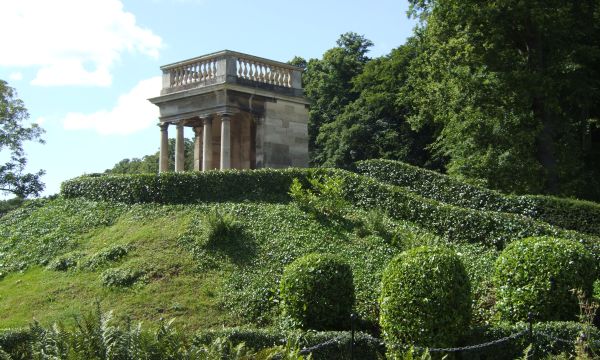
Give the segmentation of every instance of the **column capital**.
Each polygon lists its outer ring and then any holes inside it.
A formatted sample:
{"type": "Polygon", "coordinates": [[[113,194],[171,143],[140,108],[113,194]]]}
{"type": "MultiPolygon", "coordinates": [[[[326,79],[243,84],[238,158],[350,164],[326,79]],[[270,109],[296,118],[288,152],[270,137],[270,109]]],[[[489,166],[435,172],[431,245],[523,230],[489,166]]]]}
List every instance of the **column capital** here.
{"type": "Polygon", "coordinates": [[[194,125],[193,130],[196,136],[200,136],[202,134],[203,130],[203,126],[195,126],[194,125]]]}
{"type": "Polygon", "coordinates": [[[178,122],[177,124],[176,122],[176,128],[179,129],[184,127],[184,124],[182,122],[178,122]]]}
{"type": "Polygon", "coordinates": [[[168,128],[170,124],[167,122],[163,123],[156,124],[160,127],[161,131],[168,131],[168,128]]]}
{"type": "Polygon", "coordinates": [[[227,121],[231,120],[231,117],[233,117],[233,114],[227,113],[223,113],[219,115],[222,121],[224,120],[227,121]]]}

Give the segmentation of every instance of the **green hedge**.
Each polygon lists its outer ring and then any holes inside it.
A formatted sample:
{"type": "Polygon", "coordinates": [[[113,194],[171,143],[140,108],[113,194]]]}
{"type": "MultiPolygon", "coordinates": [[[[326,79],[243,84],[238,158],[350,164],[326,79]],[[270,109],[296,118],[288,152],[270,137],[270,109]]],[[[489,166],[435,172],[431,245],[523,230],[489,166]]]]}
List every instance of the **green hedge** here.
{"type": "Polygon", "coordinates": [[[570,290],[581,289],[588,297],[592,295],[593,283],[597,275],[593,270],[596,266],[595,261],[581,244],[568,240],[546,237],[548,238],[528,238],[512,242],[500,255],[496,261],[494,279],[497,299],[496,306],[498,312],[503,319],[511,321],[527,321],[528,312],[532,312],[537,320],[545,321],[556,320],[575,320],[579,314],[579,304],[577,296],[570,290]]]}
{"type": "MultiPolygon", "coordinates": [[[[405,251],[390,261],[382,276],[380,302],[380,324],[386,344],[407,345],[418,343],[419,346],[436,347],[455,347],[462,334],[467,331],[471,316],[471,292],[469,280],[463,264],[457,255],[448,248],[422,246],[405,251]]],[[[402,349],[390,349],[390,355],[398,356],[402,349]]]]}
{"type": "Polygon", "coordinates": [[[524,215],[567,229],[575,230],[589,234],[600,235],[600,204],[584,201],[536,195],[516,196],[508,196],[495,191],[469,184],[439,173],[421,168],[397,161],[387,160],[368,160],[355,163],[358,172],[388,183],[404,187],[425,197],[462,207],[492,211],[506,212],[524,215]]]}
{"type": "Polygon", "coordinates": [[[236,170],[178,173],[169,172],[158,175],[150,174],[90,176],[83,176],[63,182],[61,186],[61,194],[67,198],[85,197],[89,200],[102,201],[116,201],[130,204],[154,202],[159,203],[195,203],[203,201],[240,201],[245,200],[266,201],[285,201],[289,199],[288,192],[293,178],[305,178],[311,170],[305,169],[286,169],[280,170],[264,169],[262,170],[236,170]]]}
{"type": "Polygon", "coordinates": [[[338,171],[337,173],[344,178],[344,189],[348,200],[357,206],[367,209],[382,209],[391,217],[410,221],[422,227],[447,238],[452,241],[462,242],[479,243],[501,249],[507,244],[516,239],[534,236],[551,236],[565,238],[583,243],[590,252],[600,261],[600,238],[556,227],[522,215],[498,212],[482,211],[450,205],[422,197],[402,187],[385,184],[371,178],[356,174],[338,171]]]}
{"type": "Polygon", "coordinates": [[[350,325],[350,318],[355,300],[355,293],[352,270],[348,264],[335,255],[314,253],[300,257],[285,267],[280,284],[280,292],[281,304],[284,314],[290,317],[292,321],[302,329],[329,330],[341,330],[348,329],[350,325]]]}
{"type": "Polygon", "coordinates": [[[119,175],[92,177],[86,176],[67,181],[62,184],[62,194],[66,197],[82,197],[93,200],[115,201],[129,203],[148,202],[171,203],[193,203],[203,201],[290,201],[289,190],[294,178],[298,178],[304,186],[309,186],[308,177],[321,175],[338,176],[343,179],[342,186],[346,199],[355,205],[365,209],[381,209],[393,218],[407,220],[450,240],[484,244],[501,249],[511,240],[535,236],[554,236],[582,242],[600,262],[600,238],[558,228],[523,215],[500,212],[485,211],[455,206],[420,196],[403,187],[386,184],[369,177],[338,169],[290,169],[236,170],[183,173],[165,173],[158,175],[119,175]]]}

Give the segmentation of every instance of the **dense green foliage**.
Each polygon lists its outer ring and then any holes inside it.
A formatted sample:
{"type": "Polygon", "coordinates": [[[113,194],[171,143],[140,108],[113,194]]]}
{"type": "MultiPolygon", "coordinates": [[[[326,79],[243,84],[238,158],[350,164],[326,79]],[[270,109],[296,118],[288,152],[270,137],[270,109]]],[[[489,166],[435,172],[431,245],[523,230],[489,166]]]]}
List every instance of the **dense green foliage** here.
{"type": "MultiPolygon", "coordinates": [[[[550,355],[567,354],[567,358],[575,358],[575,341],[580,338],[582,331],[586,330],[586,326],[576,322],[552,322],[545,322],[533,323],[532,330],[533,337],[529,336],[527,324],[523,323],[514,324],[500,323],[493,326],[478,327],[472,330],[465,340],[465,344],[479,344],[502,338],[525,331],[522,337],[492,346],[463,353],[467,359],[481,359],[498,360],[522,358],[525,350],[532,342],[533,344],[530,354],[543,359],[550,355]],[[566,341],[558,341],[554,339],[561,339],[566,341]]],[[[600,347],[594,344],[595,339],[600,339],[600,330],[592,327],[589,337],[591,348],[597,352],[600,347]]]]}
{"type": "Polygon", "coordinates": [[[464,241],[489,245],[501,248],[514,239],[542,235],[557,236],[584,242],[596,258],[600,259],[600,241],[595,237],[567,231],[521,215],[495,212],[489,212],[453,206],[419,196],[401,187],[384,184],[367,177],[337,169],[302,169],[268,170],[247,171],[214,171],[198,173],[166,173],[158,175],[149,175],[81,177],[65,182],[62,187],[63,195],[67,197],[83,196],[87,199],[131,203],[153,201],[167,203],[194,203],[200,201],[230,201],[234,200],[289,201],[288,191],[295,177],[307,184],[310,177],[326,175],[340,177],[340,184],[345,200],[356,206],[367,210],[377,208],[394,218],[413,222],[452,241],[464,241]]]}
{"type": "Polygon", "coordinates": [[[156,202],[161,203],[196,203],[200,201],[225,201],[244,200],[267,201],[284,201],[288,198],[287,193],[293,178],[298,177],[304,177],[309,170],[303,169],[270,170],[265,169],[251,171],[245,170],[212,171],[189,173],[174,173],[123,175],[84,176],[64,182],[61,187],[61,194],[67,198],[84,197],[90,200],[111,201],[130,203],[156,202]]]}
{"type": "Polygon", "coordinates": [[[25,200],[19,197],[15,197],[10,199],[4,200],[0,200],[0,217],[4,215],[10,211],[14,210],[18,208],[23,204],[25,200]]]}
{"type": "Polygon", "coordinates": [[[2,218],[2,235],[0,243],[0,251],[3,255],[0,262],[0,274],[25,269],[34,265],[47,265],[57,256],[75,250],[78,245],[79,237],[93,229],[111,225],[124,212],[124,207],[118,204],[100,203],[82,200],[72,200],[59,199],[55,200],[31,200],[20,208],[10,213],[2,218]]]}
{"type": "Polygon", "coordinates": [[[36,196],[43,192],[44,186],[40,179],[44,173],[43,169],[35,173],[25,173],[27,161],[22,143],[28,141],[44,142],[41,138],[43,131],[37,124],[26,125],[29,115],[22,100],[18,98],[15,89],[9,86],[6,81],[0,79],[0,149],[4,163],[0,165],[0,192],[13,194],[19,197],[36,196]]]}
{"type": "Polygon", "coordinates": [[[486,188],[466,183],[445,175],[397,161],[383,160],[368,160],[356,163],[357,172],[367,175],[384,182],[404,187],[422,196],[450,204],[473,209],[514,213],[524,215],[564,228],[600,236],[600,204],[592,202],[558,198],[549,196],[508,196],[486,188]]]}
{"type": "Polygon", "coordinates": [[[348,168],[355,161],[364,159],[377,158],[401,159],[416,164],[429,164],[430,156],[425,147],[432,141],[431,132],[427,127],[414,132],[405,119],[408,110],[404,102],[396,98],[406,80],[408,64],[414,56],[415,47],[411,44],[404,45],[392,51],[389,55],[370,60],[366,55],[372,45],[371,41],[355,33],[347,33],[340,36],[337,46],[325,52],[321,59],[311,59],[307,62],[300,58],[295,58],[291,63],[305,67],[303,82],[306,94],[312,105],[309,114],[309,147],[312,163],[316,165],[348,168]]]}
{"type": "Polygon", "coordinates": [[[502,319],[513,321],[525,321],[530,311],[538,321],[567,320],[575,320],[579,314],[579,305],[577,297],[571,289],[580,289],[590,297],[592,293],[592,285],[598,274],[597,263],[585,248],[579,243],[567,240],[546,237],[544,238],[528,238],[512,242],[500,255],[496,262],[494,280],[496,288],[497,300],[496,306],[502,319]]]}
{"type": "Polygon", "coordinates": [[[303,329],[328,330],[341,330],[348,329],[350,324],[350,318],[355,300],[355,295],[352,271],[349,265],[339,258],[328,254],[309,254],[297,259],[285,268],[280,283],[280,293],[281,303],[284,315],[289,316],[293,323],[303,329]]]}
{"type": "Polygon", "coordinates": [[[409,100],[411,112],[408,118],[413,126],[435,126],[439,129],[434,147],[438,155],[449,159],[448,173],[483,182],[486,186],[510,192],[560,194],[600,200],[599,168],[600,150],[599,134],[600,96],[600,6],[596,0],[544,1],[528,1],[506,0],[491,2],[452,0],[411,0],[413,15],[421,20],[414,37],[417,44],[416,56],[409,66],[407,85],[401,95],[409,100]]]}
{"type": "Polygon", "coordinates": [[[471,292],[469,280],[464,267],[457,255],[448,249],[440,247],[424,247],[412,248],[394,258],[385,269],[382,279],[380,323],[384,338],[388,345],[396,345],[397,347],[389,346],[390,354],[397,354],[404,345],[417,343],[421,346],[434,347],[447,347],[455,345],[468,328],[471,316],[471,292]]]}
{"type": "MultiPolygon", "coordinates": [[[[199,342],[199,338],[183,332],[172,325],[173,321],[167,322],[162,321],[156,330],[143,329],[141,323],[119,326],[113,321],[112,312],[104,313],[89,313],[77,319],[77,326],[70,328],[57,323],[52,328],[45,328],[34,322],[27,330],[8,331],[0,332],[0,358],[5,359],[101,360],[108,359],[142,359],[155,360],[174,359],[205,360],[267,360],[276,358],[292,360],[301,360],[309,358],[302,355],[296,345],[290,341],[259,347],[250,347],[243,343],[232,343],[225,336],[214,338],[209,342],[199,342]]],[[[304,342],[308,342],[312,339],[308,337],[304,342]]]]}

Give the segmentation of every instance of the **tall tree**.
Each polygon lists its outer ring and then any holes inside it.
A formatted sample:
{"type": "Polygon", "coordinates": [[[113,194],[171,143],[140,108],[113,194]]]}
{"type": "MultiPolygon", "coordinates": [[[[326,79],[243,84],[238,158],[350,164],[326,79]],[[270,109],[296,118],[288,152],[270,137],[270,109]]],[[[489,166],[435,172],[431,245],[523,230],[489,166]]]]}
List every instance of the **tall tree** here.
{"type": "Polygon", "coordinates": [[[383,158],[399,160],[422,166],[436,166],[429,161],[431,157],[426,149],[427,145],[432,141],[431,132],[427,126],[417,132],[412,130],[406,119],[409,109],[403,98],[398,98],[398,94],[405,85],[408,65],[415,54],[415,46],[410,40],[407,44],[393,50],[389,55],[371,60],[364,67],[363,72],[352,79],[352,91],[359,93],[358,98],[344,107],[342,112],[337,118],[321,127],[315,143],[323,148],[323,166],[350,167],[355,161],[373,158],[383,158]]]}
{"type": "Polygon", "coordinates": [[[413,14],[421,20],[416,36],[419,46],[418,54],[411,64],[408,85],[403,93],[414,109],[408,120],[416,127],[434,123],[439,126],[435,148],[438,155],[449,157],[448,172],[481,182],[491,187],[513,192],[540,192],[600,199],[598,123],[600,115],[600,3],[596,0],[502,0],[491,2],[472,0],[411,0],[413,14]]]}
{"type": "Polygon", "coordinates": [[[0,191],[4,193],[10,193],[19,197],[38,196],[45,187],[40,178],[44,173],[43,169],[36,173],[26,173],[25,171],[27,160],[23,147],[24,141],[36,141],[42,143],[41,135],[43,131],[36,123],[29,126],[23,123],[29,118],[29,115],[23,101],[18,98],[15,90],[7,84],[5,80],[0,80],[0,152],[9,160],[5,163],[0,165],[0,191]]]}
{"type": "Polygon", "coordinates": [[[366,55],[369,49],[373,45],[371,41],[358,34],[350,32],[341,35],[337,42],[338,46],[326,51],[321,59],[310,59],[307,63],[300,58],[295,58],[292,63],[298,65],[306,64],[305,72],[303,76],[304,88],[307,96],[311,103],[308,128],[309,138],[309,150],[311,157],[311,162],[316,165],[323,164],[327,158],[323,153],[323,147],[316,141],[320,127],[335,120],[342,112],[345,106],[356,99],[359,93],[353,89],[352,81],[354,77],[360,74],[369,59],[366,55]]]}

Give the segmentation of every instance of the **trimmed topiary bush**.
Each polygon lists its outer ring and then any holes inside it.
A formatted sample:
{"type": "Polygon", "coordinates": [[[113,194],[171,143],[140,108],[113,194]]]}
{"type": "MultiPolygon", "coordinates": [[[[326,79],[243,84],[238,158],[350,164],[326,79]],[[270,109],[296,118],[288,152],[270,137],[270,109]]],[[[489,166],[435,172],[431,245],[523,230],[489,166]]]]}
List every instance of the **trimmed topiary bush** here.
{"type": "Polygon", "coordinates": [[[445,347],[457,345],[457,341],[468,329],[471,316],[471,289],[465,268],[457,255],[449,249],[442,247],[428,247],[424,246],[411,249],[402,253],[390,261],[383,274],[380,301],[380,324],[391,357],[399,355],[405,346],[416,345],[423,347],[445,347]]]}
{"type": "Polygon", "coordinates": [[[304,329],[327,330],[340,330],[349,328],[350,317],[355,300],[355,295],[352,271],[350,266],[334,255],[324,254],[309,254],[294,261],[284,269],[280,287],[281,304],[285,315],[289,317],[297,326],[304,329]]]}
{"type": "Polygon", "coordinates": [[[534,237],[516,241],[510,244],[501,254],[495,264],[494,284],[496,288],[497,303],[496,307],[502,319],[513,321],[526,321],[529,312],[533,313],[536,321],[560,321],[575,320],[579,312],[578,299],[571,289],[581,289],[586,294],[591,295],[592,287],[597,271],[594,259],[584,246],[576,242],[563,239],[547,237],[534,237]]]}

